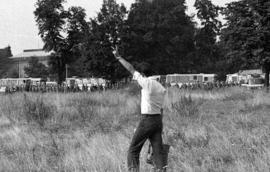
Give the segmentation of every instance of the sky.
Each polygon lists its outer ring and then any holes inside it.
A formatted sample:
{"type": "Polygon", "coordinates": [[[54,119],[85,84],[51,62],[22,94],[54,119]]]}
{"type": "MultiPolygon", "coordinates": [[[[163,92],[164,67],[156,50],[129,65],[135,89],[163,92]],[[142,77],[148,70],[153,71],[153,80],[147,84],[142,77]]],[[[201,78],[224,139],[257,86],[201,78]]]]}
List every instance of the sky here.
{"type": "MultiPolygon", "coordinates": [[[[21,53],[25,49],[31,49],[42,48],[43,43],[38,34],[38,28],[36,24],[33,12],[35,9],[35,4],[37,0],[0,0],[0,36],[0,48],[3,48],[9,46],[10,44],[12,53],[14,55],[21,53]]],[[[66,9],[70,6],[79,6],[83,7],[86,11],[87,15],[87,20],[91,17],[95,17],[98,11],[100,10],[103,0],[68,0],[65,4],[66,9]]],[[[193,6],[195,1],[195,0],[186,0],[186,4],[188,8],[187,14],[192,14],[197,12],[193,6]]],[[[213,4],[223,6],[227,3],[234,1],[235,0],[212,0],[213,4]]],[[[124,3],[129,10],[130,5],[136,0],[115,0],[119,3],[124,3]]]]}

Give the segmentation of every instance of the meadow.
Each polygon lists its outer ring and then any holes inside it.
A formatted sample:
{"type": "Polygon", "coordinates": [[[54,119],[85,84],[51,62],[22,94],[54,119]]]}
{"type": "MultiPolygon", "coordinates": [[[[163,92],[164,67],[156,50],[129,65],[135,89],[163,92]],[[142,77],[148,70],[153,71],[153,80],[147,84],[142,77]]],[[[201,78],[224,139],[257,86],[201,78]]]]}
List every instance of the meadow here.
{"type": "MultiPolygon", "coordinates": [[[[135,128],[140,118],[140,98],[138,89],[130,87],[122,90],[111,90],[105,92],[56,94],[57,93],[16,93],[9,95],[0,95],[0,172],[55,172],[123,172],[127,171],[126,164],[127,149],[135,128]]],[[[172,88],[168,90],[164,107],[164,127],[163,138],[165,143],[171,145],[168,163],[169,163],[168,172],[270,172],[270,95],[261,90],[251,91],[236,87],[209,91],[198,90],[194,91],[180,90],[172,88]]],[[[149,172],[151,167],[146,162],[147,143],[141,153],[141,172],[149,172]]]]}

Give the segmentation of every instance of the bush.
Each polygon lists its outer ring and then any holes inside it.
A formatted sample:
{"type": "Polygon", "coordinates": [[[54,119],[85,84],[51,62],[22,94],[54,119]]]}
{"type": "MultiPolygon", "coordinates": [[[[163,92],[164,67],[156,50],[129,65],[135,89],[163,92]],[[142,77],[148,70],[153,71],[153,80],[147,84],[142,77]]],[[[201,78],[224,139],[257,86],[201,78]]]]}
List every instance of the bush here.
{"type": "Polygon", "coordinates": [[[87,98],[83,98],[75,101],[73,100],[71,100],[70,104],[73,104],[76,109],[77,109],[79,117],[82,122],[88,122],[92,120],[97,115],[96,108],[96,107],[100,105],[100,103],[92,99],[87,98]]]}
{"type": "Polygon", "coordinates": [[[251,93],[247,92],[235,92],[231,94],[232,95],[227,96],[222,100],[226,101],[244,101],[252,98],[253,97],[251,93]]]}
{"type": "Polygon", "coordinates": [[[182,116],[189,117],[197,117],[199,112],[198,107],[200,103],[196,101],[196,102],[192,100],[191,96],[189,95],[188,97],[184,96],[180,96],[182,97],[177,101],[173,103],[172,104],[172,109],[173,109],[175,113],[177,113],[182,116]]]}
{"type": "Polygon", "coordinates": [[[48,103],[45,103],[42,97],[43,96],[36,97],[32,96],[31,99],[25,94],[24,95],[24,101],[23,108],[23,112],[26,118],[27,122],[35,122],[42,127],[44,126],[45,121],[51,117],[56,109],[56,107],[48,103]]]}
{"type": "Polygon", "coordinates": [[[123,90],[123,91],[128,92],[129,95],[134,96],[140,95],[141,88],[140,87],[137,83],[131,83],[127,85],[123,90]]]}

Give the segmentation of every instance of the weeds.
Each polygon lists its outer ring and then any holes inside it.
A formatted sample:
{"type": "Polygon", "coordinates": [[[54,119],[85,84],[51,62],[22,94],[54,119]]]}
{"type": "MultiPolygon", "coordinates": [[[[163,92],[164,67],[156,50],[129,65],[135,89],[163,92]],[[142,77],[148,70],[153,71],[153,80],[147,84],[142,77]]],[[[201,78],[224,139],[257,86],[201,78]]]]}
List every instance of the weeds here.
{"type": "Polygon", "coordinates": [[[80,122],[88,122],[92,120],[93,120],[94,117],[97,116],[97,110],[96,112],[97,106],[98,106],[101,104],[96,101],[88,98],[84,98],[76,101],[72,100],[73,101],[69,103],[74,105],[73,106],[77,109],[78,113],[78,117],[80,120],[80,122]]]}
{"type": "Polygon", "coordinates": [[[56,109],[54,106],[48,103],[45,103],[42,96],[34,97],[32,97],[32,101],[26,94],[24,94],[24,98],[23,111],[27,122],[33,122],[37,123],[40,127],[43,127],[45,123],[46,120],[53,116],[56,109]]]}
{"type": "Polygon", "coordinates": [[[231,94],[226,96],[223,100],[226,101],[244,101],[252,98],[253,96],[251,93],[242,91],[238,91],[240,92],[235,92],[231,94]]]}
{"type": "Polygon", "coordinates": [[[200,101],[193,101],[190,95],[188,97],[184,96],[181,96],[179,100],[179,101],[172,103],[171,105],[174,112],[181,116],[188,117],[194,117],[192,118],[198,117],[199,111],[199,109],[198,108],[201,103],[200,101]]]}
{"type": "MultiPolygon", "coordinates": [[[[101,172],[106,171],[115,172],[126,171],[126,153],[134,128],[137,124],[140,110],[139,104],[140,99],[135,88],[130,89],[126,88],[120,91],[109,91],[102,93],[93,93],[89,94],[81,93],[60,94],[56,95],[51,93],[45,94],[20,94],[6,95],[0,98],[0,171],[79,171],[101,172]],[[2,127],[8,122],[9,127],[2,127]]],[[[164,142],[171,145],[168,164],[168,171],[176,172],[181,171],[219,171],[230,172],[235,171],[239,172],[252,171],[264,172],[269,170],[270,150],[270,137],[269,96],[258,92],[251,93],[237,88],[236,90],[226,89],[209,92],[201,91],[187,92],[172,89],[168,95],[164,115],[164,142]]],[[[151,167],[146,164],[145,159],[141,158],[141,171],[150,171],[151,167]]],[[[142,151],[142,157],[145,157],[146,147],[142,151]]]]}

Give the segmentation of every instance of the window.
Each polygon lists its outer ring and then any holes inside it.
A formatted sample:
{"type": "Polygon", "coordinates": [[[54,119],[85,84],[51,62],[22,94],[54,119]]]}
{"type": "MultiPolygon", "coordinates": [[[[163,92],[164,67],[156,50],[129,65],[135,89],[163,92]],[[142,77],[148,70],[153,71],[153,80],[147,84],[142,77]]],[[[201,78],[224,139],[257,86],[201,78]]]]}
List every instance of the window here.
{"type": "Polygon", "coordinates": [[[197,80],[197,76],[193,76],[193,80],[197,80]]]}
{"type": "Polygon", "coordinates": [[[204,81],[208,81],[208,77],[204,77],[204,81]]]}

